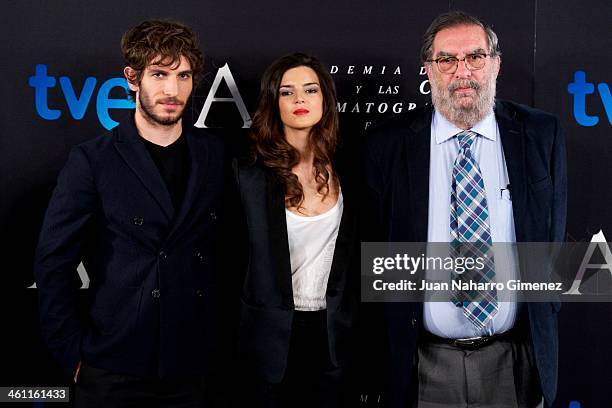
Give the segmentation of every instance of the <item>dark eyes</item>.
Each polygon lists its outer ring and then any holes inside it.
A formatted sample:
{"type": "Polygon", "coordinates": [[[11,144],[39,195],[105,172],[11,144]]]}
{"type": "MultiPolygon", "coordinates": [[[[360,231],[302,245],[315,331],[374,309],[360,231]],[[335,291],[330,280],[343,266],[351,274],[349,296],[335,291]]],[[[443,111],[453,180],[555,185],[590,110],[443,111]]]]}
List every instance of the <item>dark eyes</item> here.
{"type": "MultiPolygon", "coordinates": [[[[486,58],[486,54],[469,54],[464,58],[470,62],[477,62],[477,63],[482,61],[486,58]]],[[[441,57],[437,59],[438,63],[447,64],[453,64],[458,63],[459,59],[455,57],[441,57]]]]}
{"type": "MultiPolygon", "coordinates": [[[[320,91],[316,88],[308,88],[304,90],[305,93],[310,94],[315,94],[319,92],[320,91]]],[[[279,96],[288,96],[293,95],[293,91],[285,90],[281,90],[279,94],[281,95],[279,96]]]]}
{"type": "Polygon", "coordinates": [[[470,54],[466,56],[466,60],[467,59],[471,62],[478,62],[483,61],[486,57],[486,55],[482,54],[470,54]]]}
{"type": "MultiPolygon", "coordinates": [[[[156,72],[151,75],[155,78],[162,78],[166,76],[167,76],[167,74],[163,72],[156,72]]],[[[182,73],[184,74],[179,74],[179,78],[182,79],[187,79],[191,78],[191,74],[187,73],[182,73]]]]}

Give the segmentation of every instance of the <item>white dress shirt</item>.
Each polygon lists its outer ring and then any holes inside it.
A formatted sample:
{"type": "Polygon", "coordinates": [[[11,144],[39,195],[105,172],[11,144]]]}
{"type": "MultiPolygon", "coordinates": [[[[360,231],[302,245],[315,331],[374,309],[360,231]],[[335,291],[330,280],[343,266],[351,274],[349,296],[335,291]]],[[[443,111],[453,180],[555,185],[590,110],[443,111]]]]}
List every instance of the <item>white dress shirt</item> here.
{"type": "MultiPolygon", "coordinates": [[[[508,188],[509,180],[500,136],[494,113],[492,112],[469,130],[479,133],[471,147],[472,155],[479,165],[484,183],[489,213],[489,222],[494,249],[496,281],[505,283],[509,279],[517,279],[519,275],[518,270],[517,253],[508,245],[498,246],[494,243],[512,243],[516,241],[511,198],[508,188]]],[[[459,143],[455,135],[463,130],[452,124],[435,110],[431,124],[428,235],[428,242],[450,242],[450,203],[452,172],[455,160],[459,152],[459,143]]],[[[517,309],[516,301],[498,302],[499,311],[485,328],[480,330],[463,315],[463,309],[450,302],[424,302],[424,327],[430,332],[440,337],[453,338],[463,338],[503,333],[512,327],[516,319],[517,309]]],[[[428,271],[426,276],[430,277],[432,272],[428,271]]]]}

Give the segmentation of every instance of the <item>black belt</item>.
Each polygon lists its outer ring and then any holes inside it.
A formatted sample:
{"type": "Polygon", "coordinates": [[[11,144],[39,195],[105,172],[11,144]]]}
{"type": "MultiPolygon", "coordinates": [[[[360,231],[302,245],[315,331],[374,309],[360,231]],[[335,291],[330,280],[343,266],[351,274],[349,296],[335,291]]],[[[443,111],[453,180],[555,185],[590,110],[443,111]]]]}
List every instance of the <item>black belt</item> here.
{"type": "Polygon", "coordinates": [[[441,344],[449,344],[461,349],[471,350],[475,350],[493,342],[501,340],[509,340],[516,339],[516,331],[512,329],[506,332],[489,336],[483,336],[467,338],[456,339],[439,337],[425,330],[422,333],[423,337],[426,342],[441,344]]]}

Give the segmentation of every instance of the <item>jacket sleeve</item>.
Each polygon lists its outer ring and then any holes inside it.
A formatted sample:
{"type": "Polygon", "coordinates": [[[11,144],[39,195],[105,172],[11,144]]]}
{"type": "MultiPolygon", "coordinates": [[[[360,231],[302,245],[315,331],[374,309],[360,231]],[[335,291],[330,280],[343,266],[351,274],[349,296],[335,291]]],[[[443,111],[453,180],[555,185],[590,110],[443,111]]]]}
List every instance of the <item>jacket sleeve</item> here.
{"type": "Polygon", "coordinates": [[[364,195],[360,207],[361,241],[387,241],[387,233],[384,228],[383,215],[383,200],[384,178],[381,166],[377,156],[377,147],[376,140],[380,135],[369,133],[361,151],[361,177],[364,182],[364,195]]]}
{"type": "Polygon", "coordinates": [[[84,331],[84,324],[79,316],[77,294],[81,283],[76,269],[81,260],[87,236],[87,230],[95,212],[97,197],[90,165],[86,155],[81,148],[75,147],[71,152],[67,162],[60,174],[44,218],[34,261],[34,270],[38,292],[42,335],[52,354],[70,374],[73,374],[80,359],[81,342],[84,331]]]}
{"type": "Polygon", "coordinates": [[[552,224],[550,239],[551,242],[565,242],[566,224],[567,202],[567,169],[566,150],[564,134],[557,119],[555,121],[555,134],[553,144],[551,167],[553,183],[553,204],[551,218],[552,224]]]}

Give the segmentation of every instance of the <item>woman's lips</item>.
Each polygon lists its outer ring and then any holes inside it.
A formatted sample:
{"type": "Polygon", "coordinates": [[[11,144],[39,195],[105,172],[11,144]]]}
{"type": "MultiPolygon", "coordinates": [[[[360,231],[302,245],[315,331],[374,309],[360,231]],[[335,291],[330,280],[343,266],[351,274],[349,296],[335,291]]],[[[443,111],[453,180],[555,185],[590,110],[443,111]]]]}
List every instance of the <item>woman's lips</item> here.
{"type": "Polygon", "coordinates": [[[308,114],[310,112],[306,109],[296,109],[293,113],[294,115],[298,115],[299,116],[308,114]]]}

